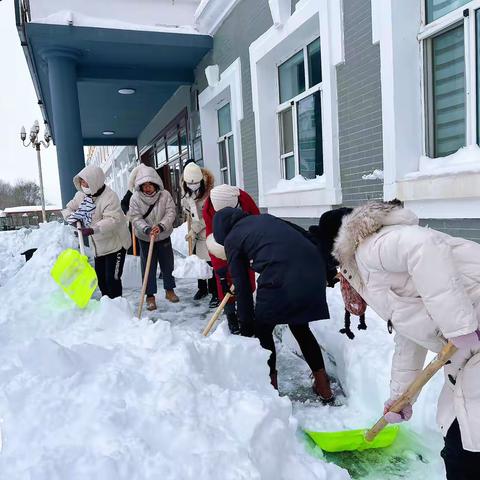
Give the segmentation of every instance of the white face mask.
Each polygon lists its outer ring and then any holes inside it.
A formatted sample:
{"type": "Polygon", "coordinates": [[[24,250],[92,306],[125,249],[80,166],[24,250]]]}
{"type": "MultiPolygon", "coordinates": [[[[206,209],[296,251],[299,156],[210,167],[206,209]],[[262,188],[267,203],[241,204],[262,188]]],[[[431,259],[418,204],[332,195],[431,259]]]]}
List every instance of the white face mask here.
{"type": "Polygon", "coordinates": [[[83,192],[88,195],[92,193],[90,188],[86,187],[82,187],[84,186],[81,187],[83,192]]]}
{"type": "Polygon", "coordinates": [[[202,182],[197,182],[199,183],[195,183],[187,184],[187,186],[192,192],[196,192],[200,189],[201,183],[202,182]]]}

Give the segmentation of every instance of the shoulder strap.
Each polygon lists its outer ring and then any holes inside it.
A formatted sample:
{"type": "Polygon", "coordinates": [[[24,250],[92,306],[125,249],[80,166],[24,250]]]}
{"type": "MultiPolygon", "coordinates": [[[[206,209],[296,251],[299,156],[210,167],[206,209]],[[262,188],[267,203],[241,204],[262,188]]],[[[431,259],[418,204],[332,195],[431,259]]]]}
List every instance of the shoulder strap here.
{"type": "Polygon", "coordinates": [[[152,211],[156,203],[155,203],[151,205],[150,205],[148,209],[144,215],[141,217],[144,219],[146,219],[152,211]]]}

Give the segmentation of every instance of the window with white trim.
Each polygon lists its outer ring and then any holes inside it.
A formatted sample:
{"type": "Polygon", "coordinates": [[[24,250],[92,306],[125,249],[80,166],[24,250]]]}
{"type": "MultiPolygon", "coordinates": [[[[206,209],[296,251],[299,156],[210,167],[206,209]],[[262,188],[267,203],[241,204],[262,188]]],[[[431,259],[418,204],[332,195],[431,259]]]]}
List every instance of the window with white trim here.
{"type": "Polygon", "coordinates": [[[478,143],[480,135],[479,128],[480,108],[478,104],[479,95],[478,90],[479,79],[480,1],[456,0],[451,1],[439,0],[423,0],[425,4],[425,25],[419,34],[424,54],[424,77],[426,152],[428,156],[435,158],[447,156],[456,152],[459,148],[478,143]]]}
{"type": "Polygon", "coordinates": [[[217,110],[218,130],[218,137],[217,141],[219,150],[219,154],[220,170],[223,183],[232,185],[236,185],[235,163],[234,142],[234,138],[232,128],[230,101],[217,110]]]}
{"type": "Polygon", "coordinates": [[[298,174],[308,179],[313,179],[323,174],[322,123],[321,103],[322,83],[320,49],[320,38],[317,38],[287,60],[278,66],[278,77],[279,105],[277,109],[277,113],[280,143],[280,158],[282,178],[289,180],[298,174]]]}

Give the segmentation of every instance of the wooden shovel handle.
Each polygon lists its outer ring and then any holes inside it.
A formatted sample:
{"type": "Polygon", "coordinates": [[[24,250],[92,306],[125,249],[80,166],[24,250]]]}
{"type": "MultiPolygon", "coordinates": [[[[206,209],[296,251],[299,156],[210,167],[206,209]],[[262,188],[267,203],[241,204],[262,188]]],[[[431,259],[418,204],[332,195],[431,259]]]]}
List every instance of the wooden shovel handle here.
{"type": "MultiPolygon", "coordinates": [[[[188,239],[188,255],[191,256],[193,252],[193,240],[189,235],[188,239]]],[[[189,234],[191,229],[192,220],[191,219],[191,215],[192,214],[188,213],[187,222],[187,227],[188,231],[187,233],[189,234]]]]}
{"type": "Polygon", "coordinates": [[[202,334],[203,336],[207,336],[210,331],[221,314],[225,306],[233,295],[230,293],[226,293],[221,303],[220,304],[212,317],[205,328],[202,334]]]}
{"type": "MultiPolygon", "coordinates": [[[[400,413],[407,404],[412,404],[413,400],[425,385],[450,359],[457,350],[457,348],[453,343],[448,342],[441,351],[422,371],[409,386],[406,391],[389,409],[389,412],[400,413]]],[[[383,415],[377,422],[365,435],[365,440],[369,442],[373,441],[383,428],[385,428],[388,424],[383,415]]]]}
{"type": "Polygon", "coordinates": [[[155,236],[151,236],[150,241],[146,264],[141,294],[137,315],[137,318],[140,320],[143,307],[144,299],[146,291],[151,262],[155,240],[155,236]]]}
{"type": "Polygon", "coordinates": [[[77,221],[76,227],[77,225],[77,230],[79,242],[79,246],[81,255],[85,255],[84,241],[82,231],[81,232],[82,225],[80,221],[77,221]]]}

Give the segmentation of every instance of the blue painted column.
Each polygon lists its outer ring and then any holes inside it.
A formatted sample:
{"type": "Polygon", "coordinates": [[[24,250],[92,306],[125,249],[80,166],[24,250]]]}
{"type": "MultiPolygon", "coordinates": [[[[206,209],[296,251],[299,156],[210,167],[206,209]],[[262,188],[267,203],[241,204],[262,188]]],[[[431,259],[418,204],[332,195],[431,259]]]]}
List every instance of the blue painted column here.
{"type": "Polygon", "coordinates": [[[41,53],[47,62],[53,118],[53,128],[56,148],[62,200],[63,207],[75,195],[76,190],[73,184],[73,178],[85,165],[77,84],[77,74],[76,69],[79,52],[70,49],[52,48],[41,53]]]}

